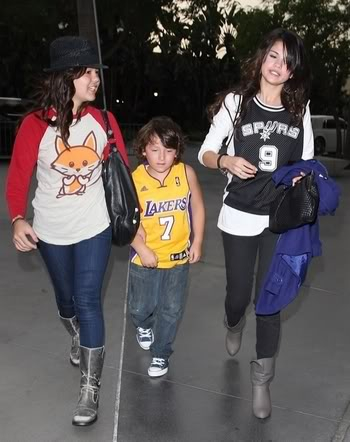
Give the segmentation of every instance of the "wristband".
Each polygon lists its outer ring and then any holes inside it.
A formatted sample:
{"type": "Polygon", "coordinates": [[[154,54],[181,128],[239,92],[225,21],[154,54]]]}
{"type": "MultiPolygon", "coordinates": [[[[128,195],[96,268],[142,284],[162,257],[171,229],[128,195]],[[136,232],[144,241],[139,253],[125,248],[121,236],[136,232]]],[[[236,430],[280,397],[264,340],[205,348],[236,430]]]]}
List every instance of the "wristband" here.
{"type": "Polygon", "coordinates": [[[225,153],[223,153],[219,155],[217,159],[217,167],[220,171],[222,173],[225,175],[227,175],[227,171],[226,169],[221,167],[220,165],[220,161],[223,156],[227,156],[229,154],[225,153]]]}
{"type": "Polygon", "coordinates": [[[16,217],[12,219],[11,223],[12,227],[17,220],[21,220],[25,219],[20,215],[17,215],[16,217]]]}
{"type": "Polygon", "coordinates": [[[219,155],[217,159],[217,167],[218,169],[222,169],[220,165],[220,161],[223,156],[227,156],[227,153],[223,153],[219,155]]]}

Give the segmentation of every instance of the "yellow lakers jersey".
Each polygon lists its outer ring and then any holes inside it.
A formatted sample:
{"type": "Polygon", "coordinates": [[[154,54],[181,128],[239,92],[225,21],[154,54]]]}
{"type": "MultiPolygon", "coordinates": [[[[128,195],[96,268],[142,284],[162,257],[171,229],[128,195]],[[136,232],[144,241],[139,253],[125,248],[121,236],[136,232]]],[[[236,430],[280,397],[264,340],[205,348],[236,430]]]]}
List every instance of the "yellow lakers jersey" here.
{"type": "MultiPolygon", "coordinates": [[[[180,163],[172,166],[163,184],[158,180],[150,175],[147,170],[147,165],[141,165],[132,173],[136,188],[141,208],[141,222],[146,232],[146,244],[150,249],[154,251],[158,258],[158,268],[170,268],[188,261],[188,250],[190,243],[191,224],[190,221],[190,191],[184,163],[180,163]]],[[[130,260],[137,265],[142,265],[139,257],[136,253],[130,260]]]]}

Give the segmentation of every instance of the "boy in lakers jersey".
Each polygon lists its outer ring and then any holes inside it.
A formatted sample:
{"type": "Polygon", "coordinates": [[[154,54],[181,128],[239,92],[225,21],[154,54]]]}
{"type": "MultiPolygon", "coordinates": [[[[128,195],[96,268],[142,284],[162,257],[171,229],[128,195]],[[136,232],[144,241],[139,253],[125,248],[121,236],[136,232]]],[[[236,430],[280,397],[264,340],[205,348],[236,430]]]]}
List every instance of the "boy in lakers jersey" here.
{"type": "Polygon", "coordinates": [[[158,117],[153,119],[139,131],[135,144],[137,156],[143,163],[132,173],[137,191],[141,208],[141,227],[132,244],[132,249],[128,283],[128,306],[134,324],[137,330],[136,336],[139,344],[145,350],[151,349],[152,361],[148,369],[149,377],[160,377],[168,372],[168,360],[172,352],[172,344],[175,338],[178,324],[183,312],[185,301],[189,264],[198,262],[201,256],[205,215],[202,195],[194,169],[180,161],[184,150],[184,139],[180,127],[168,117],[158,117]]]}

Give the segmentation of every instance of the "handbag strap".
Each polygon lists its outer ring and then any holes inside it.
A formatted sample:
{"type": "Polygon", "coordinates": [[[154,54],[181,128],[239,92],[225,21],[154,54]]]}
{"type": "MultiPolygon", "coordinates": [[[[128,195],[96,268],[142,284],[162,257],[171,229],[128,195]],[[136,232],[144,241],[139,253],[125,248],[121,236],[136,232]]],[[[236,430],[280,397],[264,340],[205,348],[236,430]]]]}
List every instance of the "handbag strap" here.
{"type": "Polygon", "coordinates": [[[234,136],[235,126],[235,122],[237,121],[243,99],[241,95],[239,97],[239,101],[235,115],[234,120],[232,117],[230,111],[227,106],[224,100],[223,103],[223,104],[227,111],[229,116],[232,123],[232,127],[233,127],[231,136],[230,137],[225,143],[225,147],[226,149],[228,148],[231,141],[234,136]]]}
{"type": "Polygon", "coordinates": [[[114,152],[118,151],[118,149],[114,135],[114,133],[111,127],[107,111],[105,110],[101,110],[101,112],[104,122],[106,130],[107,138],[108,143],[110,147],[110,152],[114,152]]]}

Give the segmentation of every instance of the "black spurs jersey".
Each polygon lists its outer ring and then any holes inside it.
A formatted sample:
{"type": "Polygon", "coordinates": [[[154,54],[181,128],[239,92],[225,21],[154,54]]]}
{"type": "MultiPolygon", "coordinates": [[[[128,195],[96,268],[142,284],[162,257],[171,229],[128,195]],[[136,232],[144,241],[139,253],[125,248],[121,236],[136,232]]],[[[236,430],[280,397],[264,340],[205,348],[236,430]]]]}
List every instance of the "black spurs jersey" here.
{"type": "Polygon", "coordinates": [[[276,189],[274,183],[271,178],[271,174],[278,168],[287,164],[301,159],[303,150],[303,122],[296,127],[290,124],[291,116],[283,107],[270,107],[262,103],[256,96],[248,107],[247,114],[234,141],[235,151],[236,156],[242,157],[257,167],[257,172],[254,178],[244,180],[234,175],[226,189],[228,193],[224,201],[226,205],[245,212],[260,215],[268,215],[270,204],[282,190],[281,188],[276,189]]]}

